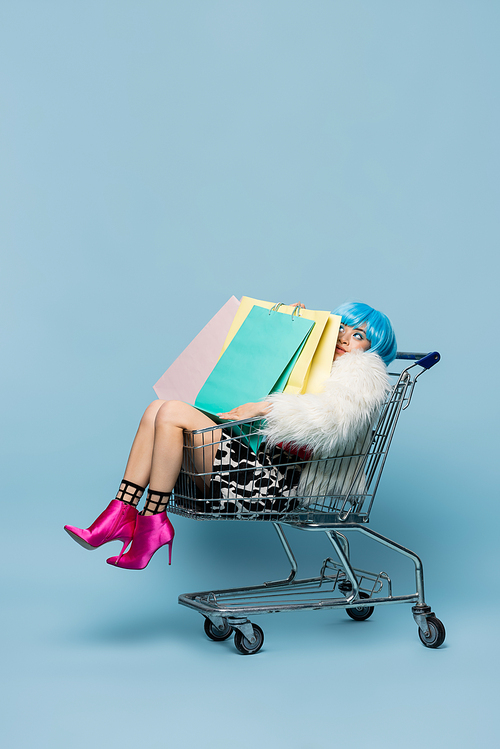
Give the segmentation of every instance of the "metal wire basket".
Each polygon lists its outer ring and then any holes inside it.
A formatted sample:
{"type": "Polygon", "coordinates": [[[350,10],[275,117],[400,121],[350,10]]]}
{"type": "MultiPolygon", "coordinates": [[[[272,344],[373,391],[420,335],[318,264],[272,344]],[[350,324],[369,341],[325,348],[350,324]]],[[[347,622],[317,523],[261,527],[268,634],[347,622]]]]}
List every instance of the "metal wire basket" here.
{"type": "Polygon", "coordinates": [[[351,445],[326,458],[296,454],[286,444],[271,448],[263,441],[261,420],[253,419],[227,423],[184,434],[184,461],[168,510],[172,513],[201,520],[281,520],[288,523],[312,524],[330,522],[367,523],[400,412],[408,405],[415,382],[407,368],[398,376],[380,412],[351,445]]]}

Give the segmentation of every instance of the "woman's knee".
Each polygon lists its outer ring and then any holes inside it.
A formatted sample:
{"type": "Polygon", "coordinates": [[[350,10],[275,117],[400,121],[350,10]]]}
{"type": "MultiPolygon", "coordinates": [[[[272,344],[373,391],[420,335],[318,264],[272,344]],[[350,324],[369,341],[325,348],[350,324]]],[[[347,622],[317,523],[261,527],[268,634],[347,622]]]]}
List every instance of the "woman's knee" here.
{"type": "Polygon", "coordinates": [[[162,400],[156,400],[151,402],[145,410],[141,419],[141,424],[150,425],[154,426],[155,420],[158,412],[162,406],[166,401],[162,400]]]}
{"type": "Polygon", "coordinates": [[[164,401],[157,411],[155,421],[155,425],[164,424],[174,424],[178,426],[182,426],[186,416],[187,410],[193,407],[181,401],[170,400],[168,401],[164,401]]]}
{"type": "Polygon", "coordinates": [[[205,414],[194,407],[184,402],[171,400],[164,402],[156,414],[155,426],[172,425],[190,431],[215,426],[215,422],[208,418],[205,414]]]}

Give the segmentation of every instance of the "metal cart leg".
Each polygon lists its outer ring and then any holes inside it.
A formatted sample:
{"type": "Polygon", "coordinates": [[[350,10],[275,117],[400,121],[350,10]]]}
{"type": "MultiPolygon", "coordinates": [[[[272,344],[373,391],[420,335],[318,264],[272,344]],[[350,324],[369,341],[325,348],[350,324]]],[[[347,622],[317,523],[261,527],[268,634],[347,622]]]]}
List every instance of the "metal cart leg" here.
{"type": "Polygon", "coordinates": [[[344,534],[339,532],[339,531],[335,530],[330,532],[334,533],[338,540],[341,544],[345,555],[349,560],[350,558],[350,551],[348,539],[344,534]]]}
{"type": "Polygon", "coordinates": [[[417,595],[417,602],[412,608],[413,617],[419,629],[419,636],[421,641],[426,647],[435,648],[439,647],[445,640],[446,633],[444,625],[435,615],[430,606],[425,603],[424,590],[423,568],[422,561],[415,553],[368,528],[359,526],[354,528],[389,548],[408,557],[414,562],[415,568],[416,589],[417,595]]]}
{"type": "Polygon", "coordinates": [[[326,530],[325,533],[330,541],[345,571],[346,575],[352,586],[352,592],[350,596],[346,598],[346,602],[349,603],[358,597],[359,589],[359,584],[349,560],[349,549],[346,537],[342,534],[337,534],[337,532],[332,530],[326,530]]]}
{"type": "Polygon", "coordinates": [[[416,554],[408,549],[396,543],[376,532],[368,528],[360,526],[356,526],[352,528],[370,537],[389,548],[408,557],[414,562],[415,568],[416,589],[418,601],[415,607],[425,607],[424,590],[423,567],[422,562],[416,554]]]}
{"type": "Polygon", "coordinates": [[[277,533],[291,566],[291,570],[288,578],[282,580],[265,582],[265,586],[271,586],[291,583],[294,579],[298,570],[298,566],[292,550],[283,530],[280,524],[276,522],[272,522],[277,533]]]}

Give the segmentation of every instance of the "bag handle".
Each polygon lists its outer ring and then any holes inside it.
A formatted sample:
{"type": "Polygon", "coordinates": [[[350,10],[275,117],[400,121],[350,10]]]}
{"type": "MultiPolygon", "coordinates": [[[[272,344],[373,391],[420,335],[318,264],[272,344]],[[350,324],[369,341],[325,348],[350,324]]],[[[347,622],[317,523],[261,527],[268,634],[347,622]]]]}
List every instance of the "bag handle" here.
{"type": "MultiPolygon", "coordinates": [[[[294,319],[294,315],[297,315],[297,317],[300,317],[300,311],[301,307],[300,304],[296,304],[298,305],[295,305],[291,314],[292,322],[294,319]]],[[[273,312],[277,312],[281,306],[286,306],[285,303],[281,302],[276,304],[269,310],[269,315],[273,312]]]]}

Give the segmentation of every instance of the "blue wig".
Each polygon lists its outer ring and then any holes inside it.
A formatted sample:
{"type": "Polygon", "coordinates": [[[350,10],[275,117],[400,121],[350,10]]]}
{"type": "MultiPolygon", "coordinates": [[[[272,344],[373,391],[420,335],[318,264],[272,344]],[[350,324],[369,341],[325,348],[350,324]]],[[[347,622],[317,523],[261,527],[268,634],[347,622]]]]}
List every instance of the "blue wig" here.
{"type": "Polygon", "coordinates": [[[344,324],[350,327],[359,327],[366,322],[366,334],[367,338],[371,343],[370,351],[375,352],[382,358],[387,366],[396,358],[397,346],[395,335],[391,324],[386,315],[374,309],[367,304],[355,302],[349,302],[341,305],[333,310],[333,314],[340,315],[344,324]]]}

